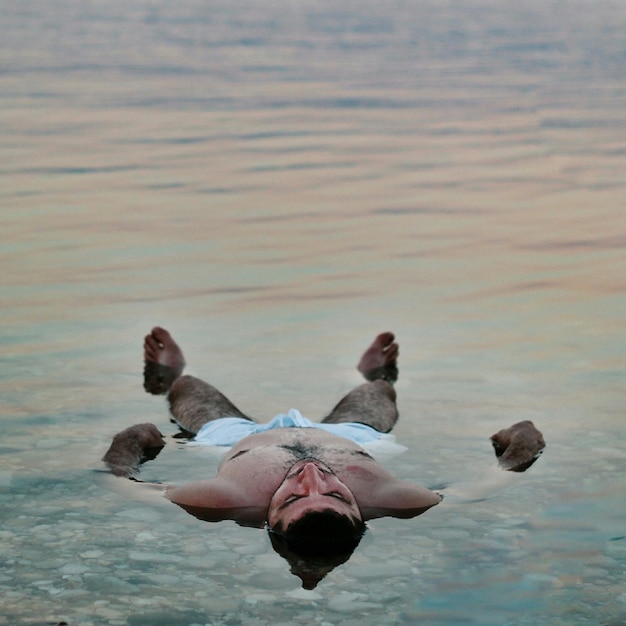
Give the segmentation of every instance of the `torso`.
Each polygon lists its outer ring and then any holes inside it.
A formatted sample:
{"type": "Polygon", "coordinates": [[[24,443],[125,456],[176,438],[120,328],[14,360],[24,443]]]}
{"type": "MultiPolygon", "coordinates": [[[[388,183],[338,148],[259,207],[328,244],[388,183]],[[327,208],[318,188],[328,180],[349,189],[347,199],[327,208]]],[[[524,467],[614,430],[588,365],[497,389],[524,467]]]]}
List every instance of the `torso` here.
{"type": "Polygon", "coordinates": [[[257,498],[269,499],[281,483],[289,469],[297,462],[309,458],[313,458],[321,461],[330,467],[335,473],[350,489],[358,500],[366,498],[373,482],[393,480],[390,474],[381,466],[360,446],[352,441],[315,428],[282,428],[251,435],[238,442],[227,454],[221,462],[218,472],[218,477],[233,480],[239,483],[254,485],[257,498]]]}
{"type": "Polygon", "coordinates": [[[220,464],[216,478],[202,480],[168,490],[168,497],[201,520],[212,521],[233,519],[245,525],[261,526],[266,519],[268,506],[273,495],[284,479],[289,469],[299,461],[309,458],[316,459],[327,465],[353,493],[365,520],[388,515],[399,517],[415,517],[439,502],[440,498],[425,488],[396,479],[361,447],[352,441],[315,428],[282,428],[247,436],[229,450],[220,464]]]}

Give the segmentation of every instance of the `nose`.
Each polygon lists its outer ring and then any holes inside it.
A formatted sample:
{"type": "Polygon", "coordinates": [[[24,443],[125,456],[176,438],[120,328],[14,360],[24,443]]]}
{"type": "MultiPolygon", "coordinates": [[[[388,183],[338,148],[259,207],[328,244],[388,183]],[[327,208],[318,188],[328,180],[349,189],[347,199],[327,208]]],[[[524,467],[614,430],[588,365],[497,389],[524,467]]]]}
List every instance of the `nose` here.
{"type": "Polygon", "coordinates": [[[319,487],[324,481],[324,472],[313,463],[306,463],[301,469],[297,476],[298,484],[303,488],[310,490],[319,487]]]}

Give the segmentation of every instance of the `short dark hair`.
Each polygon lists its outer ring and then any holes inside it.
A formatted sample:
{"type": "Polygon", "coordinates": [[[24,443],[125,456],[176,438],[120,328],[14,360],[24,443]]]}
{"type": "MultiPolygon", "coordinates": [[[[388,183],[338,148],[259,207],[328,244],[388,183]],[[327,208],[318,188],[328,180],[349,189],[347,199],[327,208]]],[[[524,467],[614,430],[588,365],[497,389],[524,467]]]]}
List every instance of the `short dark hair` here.
{"type": "Polygon", "coordinates": [[[273,549],[289,562],[293,574],[301,578],[304,589],[313,589],[322,578],[335,567],[347,561],[358,545],[366,529],[364,522],[357,518],[340,514],[331,509],[307,513],[284,529],[280,523],[268,529],[273,549]]]}
{"type": "Polygon", "coordinates": [[[337,554],[350,553],[356,548],[365,530],[365,524],[358,518],[341,514],[331,509],[307,513],[292,523],[284,530],[279,522],[269,532],[284,539],[291,551],[303,556],[324,556],[337,554]]]}

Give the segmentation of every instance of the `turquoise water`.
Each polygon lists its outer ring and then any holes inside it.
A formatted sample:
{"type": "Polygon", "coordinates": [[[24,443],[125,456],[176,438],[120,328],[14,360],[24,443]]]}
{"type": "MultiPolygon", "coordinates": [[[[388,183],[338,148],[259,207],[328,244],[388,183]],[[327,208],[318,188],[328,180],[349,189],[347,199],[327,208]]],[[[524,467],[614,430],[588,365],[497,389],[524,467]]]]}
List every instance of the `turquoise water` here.
{"type": "Polygon", "coordinates": [[[337,624],[618,625],[626,622],[626,546],[624,416],[626,277],[626,84],[625,7],[614,2],[360,2],[113,2],[5,2],[0,20],[1,237],[0,386],[2,400],[0,624],[337,624]],[[385,462],[396,475],[477,498],[463,505],[453,498],[416,520],[374,520],[355,554],[311,591],[304,591],[261,531],[198,521],[140,486],[108,477],[99,461],[115,432],[133,423],[152,421],[169,437],[165,450],[142,474],[147,480],[177,483],[213,474],[218,456],[175,440],[163,401],[142,392],[142,336],[156,323],[170,329],[185,351],[190,370],[217,385],[244,410],[268,417],[295,406],[310,418],[319,417],[359,380],[353,365],[376,333],[393,329],[401,345],[397,439],[409,451],[385,462]],[[487,437],[520,419],[532,419],[548,442],[543,457],[524,475],[499,473],[487,437]]]}

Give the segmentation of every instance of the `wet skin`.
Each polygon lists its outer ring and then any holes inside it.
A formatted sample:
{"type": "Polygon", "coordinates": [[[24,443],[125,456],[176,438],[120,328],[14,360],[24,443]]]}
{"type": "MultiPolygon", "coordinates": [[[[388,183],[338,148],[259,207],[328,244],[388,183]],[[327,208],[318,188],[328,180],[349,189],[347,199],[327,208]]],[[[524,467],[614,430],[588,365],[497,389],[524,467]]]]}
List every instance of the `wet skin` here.
{"type": "Polygon", "coordinates": [[[516,472],[525,472],[539,458],[545,447],[545,442],[542,434],[534,425],[532,421],[526,420],[517,423],[492,435],[491,440],[500,466],[506,470],[516,472]]]}
{"type": "Polygon", "coordinates": [[[307,513],[314,511],[329,510],[361,520],[362,516],[355,498],[351,491],[334,473],[329,467],[320,461],[311,459],[298,462],[291,468],[271,499],[268,510],[268,524],[272,527],[280,523],[283,528],[287,528],[294,522],[301,518],[307,513]]]}
{"type": "MultiPolygon", "coordinates": [[[[315,428],[286,428],[254,434],[241,440],[225,455],[215,477],[167,489],[167,498],[205,521],[232,519],[245,525],[280,524],[284,529],[308,512],[329,509],[363,520],[386,516],[405,518],[420,515],[441,501],[440,495],[420,486],[395,478],[354,442],[315,428]]],[[[156,374],[150,370],[150,393],[167,393],[173,420],[189,435],[193,435],[206,423],[222,417],[233,416],[250,419],[216,388],[196,378],[182,374],[185,364],[183,353],[168,331],[156,326],[144,339],[144,360],[146,368],[157,368],[156,374]],[[171,376],[165,378],[159,368],[167,369],[171,376]]],[[[369,382],[356,387],[342,399],[321,422],[332,424],[358,422],[366,424],[382,433],[391,431],[398,418],[395,390],[391,384],[397,375],[398,345],[392,332],[385,332],[378,335],[362,355],[357,368],[369,382]]],[[[532,465],[545,445],[542,435],[530,421],[524,421],[498,432],[491,437],[501,468],[517,472],[523,471],[532,465]]],[[[155,425],[142,423],[118,434],[104,460],[116,475],[133,477],[141,460],[152,457],[145,453],[148,448],[160,448],[164,443],[155,425]]]]}

